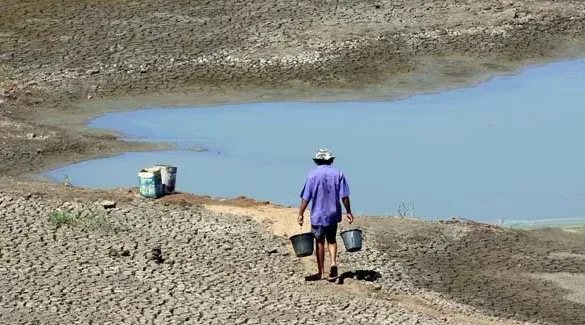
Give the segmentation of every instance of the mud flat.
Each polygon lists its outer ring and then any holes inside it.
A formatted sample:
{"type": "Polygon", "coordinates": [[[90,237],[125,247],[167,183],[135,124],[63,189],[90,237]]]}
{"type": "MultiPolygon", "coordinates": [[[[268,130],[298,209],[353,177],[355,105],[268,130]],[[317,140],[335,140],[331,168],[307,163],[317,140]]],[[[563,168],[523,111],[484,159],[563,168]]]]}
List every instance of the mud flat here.
{"type": "Polygon", "coordinates": [[[86,131],[81,124],[88,118],[107,110],[119,110],[155,104],[197,104],[267,100],[346,98],[393,98],[416,93],[466,85],[486,78],[495,73],[509,73],[524,65],[583,55],[585,6],[581,1],[421,1],[295,1],[209,1],[196,4],[185,1],[167,3],[151,0],[138,2],[124,1],[7,1],[0,5],[0,173],[14,175],[38,171],[64,163],[131,150],[145,150],[145,144],[117,142],[113,135],[86,131]],[[117,98],[116,104],[96,101],[117,98]]]}

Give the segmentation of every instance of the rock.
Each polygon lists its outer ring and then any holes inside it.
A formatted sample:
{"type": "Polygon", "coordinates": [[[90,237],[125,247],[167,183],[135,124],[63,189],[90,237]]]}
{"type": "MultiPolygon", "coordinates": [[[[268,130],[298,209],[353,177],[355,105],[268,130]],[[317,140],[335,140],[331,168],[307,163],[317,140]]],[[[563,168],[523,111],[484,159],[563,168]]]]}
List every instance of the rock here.
{"type": "Polygon", "coordinates": [[[106,209],[116,208],[116,202],[114,201],[109,200],[105,200],[101,202],[101,206],[106,209]]]}
{"type": "Polygon", "coordinates": [[[27,136],[28,139],[32,139],[36,138],[36,134],[34,133],[28,133],[27,136]]]}
{"type": "Polygon", "coordinates": [[[93,98],[93,96],[91,95],[87,95],[87,99],[89,100],[93,98]]]}
{"type": "Polygon", "coordinates": [[[269,255],[277,253],[279,251],[275,248],[268,248],[266,249],[265,250],[268,255],[269,255]]]}
{"type": "Polygon", "coordinates": [[[382,288],[383,287],[379,284],[375,283],[373,285],[373,289],[376,290],[381,290],[382,288]]]}
{"type": "Polygon", "coordinates": [[[149,259],[153,260],[158,264],[160,264],[164,262],[164,258],[162,256],[162,250],[160,247],[156,247],[151,250],[151,258],[149,259]]]}
{"type": "Polygon", "coordinates": [[[91,75],[99,74],[100,72],[100,70],[98,69],[89,69],[91,70],[87,70],[86,73],[86,74],[91,75]]]}

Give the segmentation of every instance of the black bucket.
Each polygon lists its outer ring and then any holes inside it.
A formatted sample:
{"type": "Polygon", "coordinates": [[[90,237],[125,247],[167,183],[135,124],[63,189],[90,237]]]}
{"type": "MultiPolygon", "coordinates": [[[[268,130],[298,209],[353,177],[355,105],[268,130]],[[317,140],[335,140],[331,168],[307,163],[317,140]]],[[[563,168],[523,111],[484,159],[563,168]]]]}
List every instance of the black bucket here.
{"type": "Polygon", "coordinates": [[[361,250],[362,246],[362,230],[358,229],[351,229],[343,231],[340,234],[343,240],[344,244],[345,247],[348,252],[356,252],[361,250]]]}
{"type": "Polygon", "coordinates": [[[304,257],[309,256],[313,254],[314,246],[314,234],[310,232],[308,233],[303,233],[296,235],[290,237],[290,240],[293,246],[295,253],[297,257],[304,257]]]}

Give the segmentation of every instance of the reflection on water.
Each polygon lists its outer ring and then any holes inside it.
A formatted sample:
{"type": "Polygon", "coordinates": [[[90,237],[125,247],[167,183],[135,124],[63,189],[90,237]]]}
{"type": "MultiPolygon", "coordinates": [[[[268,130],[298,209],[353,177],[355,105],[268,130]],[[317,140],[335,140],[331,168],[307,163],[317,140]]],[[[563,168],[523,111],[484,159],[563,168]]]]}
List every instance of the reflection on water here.
{"type": "Polygon", "coordinates": [[[74,184],[93,187],[133,186],[137,184],[137,171],[142,167],[158,163],[178,165],[177,190],[217,196],[246,196],[287,205],[296,205],[304,177],[312,166],[311,156],[317,148],[328,147],[337,155],[336,164],[346,172],[350,183],[355,211],[369,214],[396,215],[401,203],[414,204],[416,216],[431,219],[459,216],[485,221],[506,220],[573,219],[585,216],[585,87],[585,64],[580,60],[527,69],[518,76],[499,77],[477,87],[415,97],[393,102],[359,102],[313,103],[293,102],[229,105],[219,108],[155,109],[109,114],[93,121],[90,126],[118,130],[131,137],[151,141],[176,142],[183,150],[123,154],[116,157],[83,162],[48,172],[51,177],[61,179],[67,174],[71,176],[74,184]],[[199,153],[189,148],[209,148],[199,153]]]}

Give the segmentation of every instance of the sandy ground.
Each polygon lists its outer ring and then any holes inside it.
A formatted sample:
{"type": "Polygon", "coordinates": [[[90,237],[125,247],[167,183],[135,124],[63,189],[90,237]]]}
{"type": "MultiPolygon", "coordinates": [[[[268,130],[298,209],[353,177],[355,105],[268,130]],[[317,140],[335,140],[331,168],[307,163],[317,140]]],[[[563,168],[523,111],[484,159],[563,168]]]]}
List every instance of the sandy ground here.
{"type": "Polygon", "coordinates": [[[0,224],[0,324],[126,323],[265,324],[521,324],[583,324],[585,245],[583,229],[511,230],[473,222],[449,221],[433,223],[414,219],[358,217],[357,225],[365,231],[365,249],[358,253],[341,252],[343,278],[336,283],[304,283],[303,277],[316,269],[312,258],[299,259],[293,256],[287,236],[303,231],[294,223],[296,210],[243,198],[223,199],[177,194],[153,201],[137,198],[135,189],[97,191],[51,184],[33,178],[38,172],[66,163],[128,151],[164,148],[165,144],[121,143],[113,133],[86,129],[82,123],[99,114],[151,105],[177,106],[299,99],[315,101],[357,99],[383,100],[475,84],[495,74],[513,73],[525,65],[583,56],[585,3],[575,0],[551,1],[303,1],[107,1],[4,1],[0,5],[0,224]],[[56,227],[49,216],[57,210],[79,212],[78,224],[56,227]],[[107,209],[99,203],[104,199],[116,201],[116,207],[107,209]],[[153,258],[153,250],[160,246],[164,261],[153,258]]]}

